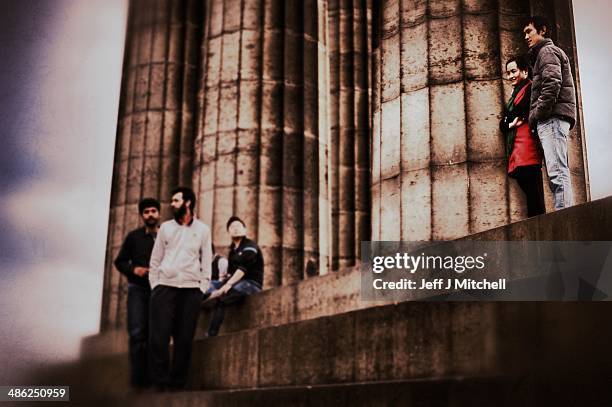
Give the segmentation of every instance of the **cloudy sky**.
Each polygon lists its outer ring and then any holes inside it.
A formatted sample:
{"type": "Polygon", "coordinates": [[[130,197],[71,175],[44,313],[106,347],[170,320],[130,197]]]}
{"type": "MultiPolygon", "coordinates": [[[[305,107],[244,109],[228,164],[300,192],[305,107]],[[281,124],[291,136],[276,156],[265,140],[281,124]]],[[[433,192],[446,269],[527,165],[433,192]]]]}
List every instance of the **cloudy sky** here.
{"type": "Polygon", "coordinates": [[[52,361],[75,356],[82,336],[95,333],[98,329],[110,186],[127,10],[127,0],[2,0],[0,4],[0,84],[0,127],[2,131],[2,149],[0,153],[0,188],[3,198],[3,209],[0,213],[0,240],[2,279],[0,285],[0,317],[2,329],[0,335],[0,384],[13,384],[22,370],[43,360],[52,361]]]}
{"type": "MultiPolygon", "coordinates": [[[[2,273],[0,288],[0,372],[0,384],[13,384],[25,366],[33,366],[42,361],[56,361],[76,356],[81,337],[98,332],[110,184],[127,8],[127,0],[2,0],[0,5],[0,127],[2,131],[0,157],[0,190],[3,197],[3,209],[0,213],[0,266],[2,273]]],[[[612,168],[612,140],[607,119],[612,117],[612,106],[608,100],[612,92],[612,83],[607,77],[612,65],[611,26],[612,15],[608,0],[574,0],[576,26],[590,174],[593,199],[612,195],[612,182],[605,182],[612,168]]]]}

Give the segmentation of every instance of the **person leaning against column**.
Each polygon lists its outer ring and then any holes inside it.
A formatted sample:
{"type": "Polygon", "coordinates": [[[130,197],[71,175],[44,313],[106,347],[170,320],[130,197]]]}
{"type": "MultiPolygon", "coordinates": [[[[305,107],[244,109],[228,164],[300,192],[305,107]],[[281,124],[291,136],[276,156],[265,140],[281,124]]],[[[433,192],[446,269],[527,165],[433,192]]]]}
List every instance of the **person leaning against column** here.
{"type": "Polygon", "coordinates": [[[160,228],[151,256],[149,278],[152,290],[150,304],[150,375],[152,383],[159,390],[183,388],[187,382],[193,339],[200,311],[201,301],[210,284],[212,255],[211,244],[211,234],[209,226],[195,218],[194,210],[196,202],[195,194],[189,187],[179,187],[172,191],[171,205],[174,212],[174,219],[163,223],[160,228]],[[171,335],[173,339],[173,359],[170,367],[169,347],[171,335]]]}
{"type": "Polygon", "coordinates": [[[536,131],[542,146],[554,201],[555,211],[573,205],[573,194],[568,159],[568,142],[569,132],[576,122],[576,97],[570,62],[564,51],[555,45],[551,39],[547,38],[550,34],[550,25],[544,17],[534,16],[525,21],[523,32],[529,48],[529,58],[533,68],[533,80],[529,123],[532,131],[536,131]]]}
{"type": "Polygon", "coordinates": [[[539,140],[531,133],[528,121],[530,105],[531,89],[531,81],[529,77],[529,69],[527,61],[522,57],[512,57],[506,64],[506,76],[513,87],[513,92],[504,110],[504,115],[500,122],[500,129],[506,137],[506,150],[508,162],[508,175],[515,179],[526,196],[528,215],[530,217],[545,213],[545,208],[541,169],[542,155],[539,140]]]}

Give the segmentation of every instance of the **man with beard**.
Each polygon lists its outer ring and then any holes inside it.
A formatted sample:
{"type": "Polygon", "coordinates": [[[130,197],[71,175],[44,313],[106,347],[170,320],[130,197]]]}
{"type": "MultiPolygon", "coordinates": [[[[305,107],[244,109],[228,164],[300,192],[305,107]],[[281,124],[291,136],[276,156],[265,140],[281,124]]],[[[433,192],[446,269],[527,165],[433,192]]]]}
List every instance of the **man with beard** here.
{"type": "Polygon", "coordinates": [[[116,267],[128,280],[127,312],[128,316],[129,351],[131,370],[131,385],[137,389],[149,386],[147,364],[148,354],[147,350],[150,290],[148,274],[150,258],[158,230],[160,203],[152,198],[144,198],[139,203],[139,213],[144,223],[143,227],[133,230],[128,234],[114,263],[116,267]]]}
{"type": "Polygon", "coordinates": [[[160,227],[151,258],[149,279],[152,290],[150,304],[150,325],[149,348],[150,378],[158,390],[183,388],[187,381],[193,339],[198,318],[203,294],[208,289],[210,281],[212,256],[210,227],[195,218],[194,210],[196,202],[195,193],[188,187],[179,187],[172,191],[171,206],[174,212],[174,219],[163,223],[160,227]],[[172,335],[174,345],[172,363],[170,367],[169,344],[172,335]]]}

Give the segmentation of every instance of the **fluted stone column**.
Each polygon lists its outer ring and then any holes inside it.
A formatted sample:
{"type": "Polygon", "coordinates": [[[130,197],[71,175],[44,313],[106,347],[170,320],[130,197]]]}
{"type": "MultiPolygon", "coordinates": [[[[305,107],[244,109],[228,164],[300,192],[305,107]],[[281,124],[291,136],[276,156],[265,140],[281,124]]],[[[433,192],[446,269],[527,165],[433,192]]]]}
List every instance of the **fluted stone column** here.
{"type": "Polygon", "coordinates": [[[204,24],[202,71],[199,112],[200,130],[194,144],[195,152],[194,185],[200,197],[200,211],[205,222],[212,226],[214,243],[221,247],[230,242],[224,225],[231,215],[241,216],[247,224],[250,236],[254,237],[262,249],[266,263],[264,285],[270,287],[294,282],[303,278],[306,265],[317,274],[327,269],[327,248],[321,250],[320,241],[326,242],[329,231],[326,168],[327,144],[324,125],[327,108],[324,70],[326,50],[320,21],[325,9],[322,1],[238,0],[213,0],[207,2],[208,15],[204,24]]]}
{"type": "Polygon", "coordinates": [[[370,36],[369,32],[371,13],[371,4],[364,0],[330,0],[328,22],[330,29],[329,39],[330,59],[330,107],[332,202],[332,222],[333,226],[332,249],[333,254],[332,267],[336,269],[354,265],[360,253],[360,241],[369,239],[369,136],[370,123],[369,100],[369,48],[370,36]]]}
{"type": "MultiPolygon", "coordinates": [[[[566,52],[575,55],[572,24],[570,1],[444,0],[389,0],[379,3],[379,29],[376,34],[373,64],[372,187],[372,215],[373,239],[388,240],[409,240],[452,239],[495,227],[524,218],[526,214],[523,192],[507,177],[503,141],[498,129],[498,121],[511,90],[501,77],[505,63],[510,56],[526,52],[521,25],[524,17],[539,12],[550,17],[558,32],[566,36],[566,52]]],[[[586,201],[584,148],[580,136],[581,128],[579,123],[570,140],[570,161],[577,202],[586,201]]]]}
{"type": "Polygon", "coordinates": [[[190,184],[192,171],[193,107],[195,102],[196,78],[201,13],[199,1],[191,0],[179,1],[157,0],[151,1],[135,0],[130,3],[130,8],[123,74],[113,177],[101,324],[103,329],[125,326],[127,283],[114,268],[113,263],[126,234],[140,225],[137,204],[142,197],[155,197],[162,201],[162,216],[166,218],[170,215],[168,206],[171,189],[180,184],[190,184]]]}

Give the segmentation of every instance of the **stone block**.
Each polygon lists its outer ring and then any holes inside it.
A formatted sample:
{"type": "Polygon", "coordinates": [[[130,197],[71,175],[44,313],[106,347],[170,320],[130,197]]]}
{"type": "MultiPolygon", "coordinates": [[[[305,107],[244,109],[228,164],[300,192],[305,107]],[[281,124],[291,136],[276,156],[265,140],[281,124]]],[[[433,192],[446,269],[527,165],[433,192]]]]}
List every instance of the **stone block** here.
{"type": "Polygon", "coordinates": [[[380,150],[380,178],[385,179],[398,175],[400,171],[401,153],[401,104],[399,96],[397,99],[384,103],[382,107],[380,150]]]}
{"type": "Polygon", "coordinates": [[[423,89],[428,83],[428,32],[428,24],[423,22],[419,24],[402,28],[401,35],[401,83],[402,93],[423,89]]]}
{"type": "Polygon", "coordinates": [[[465,76],[466,79],[492,79],[499,76],[499,40],[497,14],[490,11],[490,13],[473,15],[468,14],[464,14],[463,19],[464,62],[465,76]]]}
{"type": "Polygon", "coordinates": [[[401,165],[402,171],[410,171],[423,169],[429,166],[431,157],[430,154],[430,126],[429,103],[429,88],[424,88],[414,92],[402,94],[401,99],[401,165]]]}
{"type": "Polygon", "coordinates": [[[220,111],[219,114],[218,131],[231,131],[236,130],[238,117],[238,88],[236,83],[232,82],[233,83],[225,83],[221,84],[219,100],[219,107],[220,111]]]}
{"type": "Polygon", "coordinates": [[[461,10],[461,0],[431,0],[428,2],[429,8],[429,16],[436,18],[442,18],[457,15],[461,10]]]}
{"type": "Polygon", "coordinates": [[[433,167],[432,172],[432,236],[433,240],[449,240],[465,236],[469,234],[468,179],[467,167],[464,163],[463,164],[433,167]]]}
{"type": "Polygon", "coordinates": [[[465,162],[467,158],[467,150],[464,93],[464,86],[462,82],[453,84],[430,87],[430,100],[431,158],[432,164],[439,165],[450,165],[465,162]]]}
{"type": "Polygon", "coordinates": [[[227,33],[239,30],[241,25],[242,9],[242,0],[227,0],[223,2],[223,32],[227,33]]]}
{"type": "Polygon", "coordinates": [[[505,156],[505,137],[499,132],[499,121],[503,110],[501,88],[499,80],[490,81],[469,81],[465,82],[466,104],[467,156],[470,161],[496,161],[501,162],[505,156]]]}
{"type": "Polygon", "coordinates": [[[433,19],[429,19],[429,79],[431,84],[445,84],[460,81],[463,77],[462,47],[461,34],[461,16],[454,16],[449,18],[433,19]]]}
{"type": "Polygon", "coordinates": [[[401,211],[401,200],[400,175],[383,180],[381,184],[381,198],[380,229],[381,231],[380,240],[387,240],[396,241],[401,240],[401,223],[398,215],[401,211]]]}
{"type": "Polygon", "coordinates": [[[431,177],[429,168],[406,172],[402,172],[401,189],[401,238],[408,241],[427,240],[431,240],[431,214],[432,210],[431,197],[431,177]]]}
{"type": "Polygon", "coordinates": [[[382,40],[382,48],[381,91],[382,103],[387,102],[399,97],[400,93],[401,79],[401,67],[400,44],[400,37],[399,33],[397,33],[391,37],[382,40]]]}
{"type": "Polygon", "coordinates": [[[507,202],[506,197],[506,183],[510,181],[507,176],[505,163],[501,162],[490,162],[486,163],[469,163],[469,178],[470,218],[470,233],[476,233],[481,232],[501,226],[509,223],[507,202]]]}

